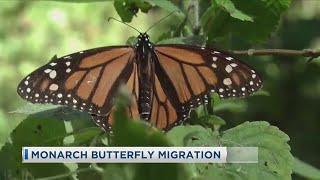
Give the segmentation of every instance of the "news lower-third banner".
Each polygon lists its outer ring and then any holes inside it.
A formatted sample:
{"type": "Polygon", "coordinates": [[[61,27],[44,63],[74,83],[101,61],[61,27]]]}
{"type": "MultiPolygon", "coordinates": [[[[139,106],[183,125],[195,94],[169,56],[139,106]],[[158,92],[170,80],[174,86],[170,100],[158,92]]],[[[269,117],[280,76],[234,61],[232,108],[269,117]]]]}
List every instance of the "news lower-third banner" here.
{"type": "Polygon", "coordinates": [[[258,163],[258,147],[23,147],[22,152],[22,162],[25,163],[258,163]]]}

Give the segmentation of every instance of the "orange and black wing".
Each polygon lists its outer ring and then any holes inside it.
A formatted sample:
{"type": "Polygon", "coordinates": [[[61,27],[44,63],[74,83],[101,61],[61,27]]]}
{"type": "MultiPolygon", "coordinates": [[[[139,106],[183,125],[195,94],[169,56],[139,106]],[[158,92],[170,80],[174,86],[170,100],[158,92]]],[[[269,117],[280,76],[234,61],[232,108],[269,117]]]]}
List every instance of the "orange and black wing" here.
{"type": "Polygon", "coordinates": [[[185,120],[189,113],[189,110],[180,111],[174,106],[174,102],[172,100],[167,94],[170,90],[165,88],[164,84],[160,82],[160,78],[158,74],[155,75],[154,86],[153,95],[151,103],[151,111],[149,120],[151,124],[152,124],[158,128],[165,130],[168,130],[177,125],[181,123],[185,120]]]}
{"type": "Polygon", "coordinates": [[[34,103],[49,103],[62,105],[93,114],[100,115],[108,115],[113,105],[113,98],[121,83],[126,83],[131,76],[134,68],[134,59],[135,53],[133,48],[125,46],[118,46],[116,47],[104,47],[83,51],[65,56],[58,59],[54,59],[49,63],[38,69],[22,80],[17,89],[19,95],[23,98],[34,103]]]}
{"type": "MultiPolygon", "coordinates": [[[[124,84],[131,94],[131,103],[127,109],[127,114],[128,112],[129,116],[135,120],[139,118],[140,118],[138,107],[139,87],[138,73],[137,69],[137,65],[135,62],[133,65],[133,70],[128,80],[124,84]]],[[[104,116],[94,115],[93,113],[92,117],[93,121],[98,125],[105,129],[107,132],[111,132],[111,127],[113,124],[113,115],[115,108],[115,106],[113,106],[112,109],[108,115],[104,116]]]]}
{"type": "MultiPolygon", "coordinates": [[[[165,110],[161,107],[156,113],[154,107],[161,106],[159,103],[152,108],[154,114],[159,114],[164,118],[156,118],[160,115],[152,115],[150,120],[158,121],[158,124],[165,124],[166,128],[170,128],[176,124],[183,122],[190,110],[191,109],[208,102],[208,94],[211,92],[217,92],[221,98],[240,97],[244,97],[249,95],[258,90],[262,87],[261,79],[254,70],[247,65],[241,62],[228,53],[213,49],[207,49],[195,46],[183,45],[159,45],[154,48],[156,57],[154,58],[155,66],[155,72],[158,79],[155,83],[155,89],[162,89],[157,91],[159,98],[162,90],[166,99],[164,102],[170,102],[163,106],[165,110]]],[[[165,125],[160,125],[158,127],[162,127],[165,125]]]]}

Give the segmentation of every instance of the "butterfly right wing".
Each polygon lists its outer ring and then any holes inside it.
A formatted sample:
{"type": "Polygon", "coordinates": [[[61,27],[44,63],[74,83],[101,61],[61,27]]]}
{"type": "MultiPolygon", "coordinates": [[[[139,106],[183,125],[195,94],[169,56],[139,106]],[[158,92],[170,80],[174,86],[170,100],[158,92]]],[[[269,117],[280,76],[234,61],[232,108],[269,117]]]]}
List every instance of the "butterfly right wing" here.
{"type": "Polygon", "coordinates": [[[114,47],[104,47],[83,51],[65,56],[58,59],[54,59],[49,63],[38,69],[22,80],[17,89],[18,93],[22,98],[32,102],[33,103],[49,103],[62,105],[93,114],[101,115],[105,115],[109,113],[113,105],[113,98],[122,82],[127,82],[133,70],[134,58],[135,54],[134,49],[128,46],[116,46],[114,47]]]}
{"type": "Polygon", "coordinates": [[[189,113],[189,110],[182,111],[175,108],[173,103],[171,99],[167,96],[165,90],[165,86],[161,83],[159,79],[158,74],[155,74],[154,87],[152,100],[151,105],[150,122],[158,128],[162,129],[166,131],[170,130],[173,127],[182,123],[187,117],[189,113]]]}

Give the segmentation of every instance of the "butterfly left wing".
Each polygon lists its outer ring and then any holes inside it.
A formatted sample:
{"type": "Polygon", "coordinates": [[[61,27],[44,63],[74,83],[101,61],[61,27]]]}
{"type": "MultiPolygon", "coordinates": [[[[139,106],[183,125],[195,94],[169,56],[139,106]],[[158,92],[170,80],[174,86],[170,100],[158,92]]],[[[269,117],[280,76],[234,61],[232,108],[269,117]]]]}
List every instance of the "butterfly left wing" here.
{"type": "Polygon", "coordinates": [[[104,47],[83,51],[65,56],[58,59],[54,59],[49,63],[33,72],[21,81],[17,89],[18,93],[22,98],[32,102],[33,103],[47,103],[63,105],[68,107],[98,115],[105,115],[109,113],[113,104],[112,100],[121,82],[127,82],[133,70],[134,58],[135,54],[133,48],[126,46],[115,46],[113,47],[104,47]]]}

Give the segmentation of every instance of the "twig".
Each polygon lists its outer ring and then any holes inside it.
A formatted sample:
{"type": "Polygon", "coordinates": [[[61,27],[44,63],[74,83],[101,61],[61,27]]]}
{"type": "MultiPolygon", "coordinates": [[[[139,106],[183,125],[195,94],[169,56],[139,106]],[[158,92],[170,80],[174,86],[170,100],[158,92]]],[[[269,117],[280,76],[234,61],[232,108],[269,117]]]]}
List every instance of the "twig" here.
{"type": "Polygon", "coordinates": [[[247,50],[238,50],[230,51],[234,54],[237,55],[256,56],[296,56],[309,57],[311,58],[307,61],[310,61],[320,56],[320,50],[305,49],[303,50],[296,50],[278,49],[260,49],[258,50],[254,49],[251,49],[247,50]]]}

